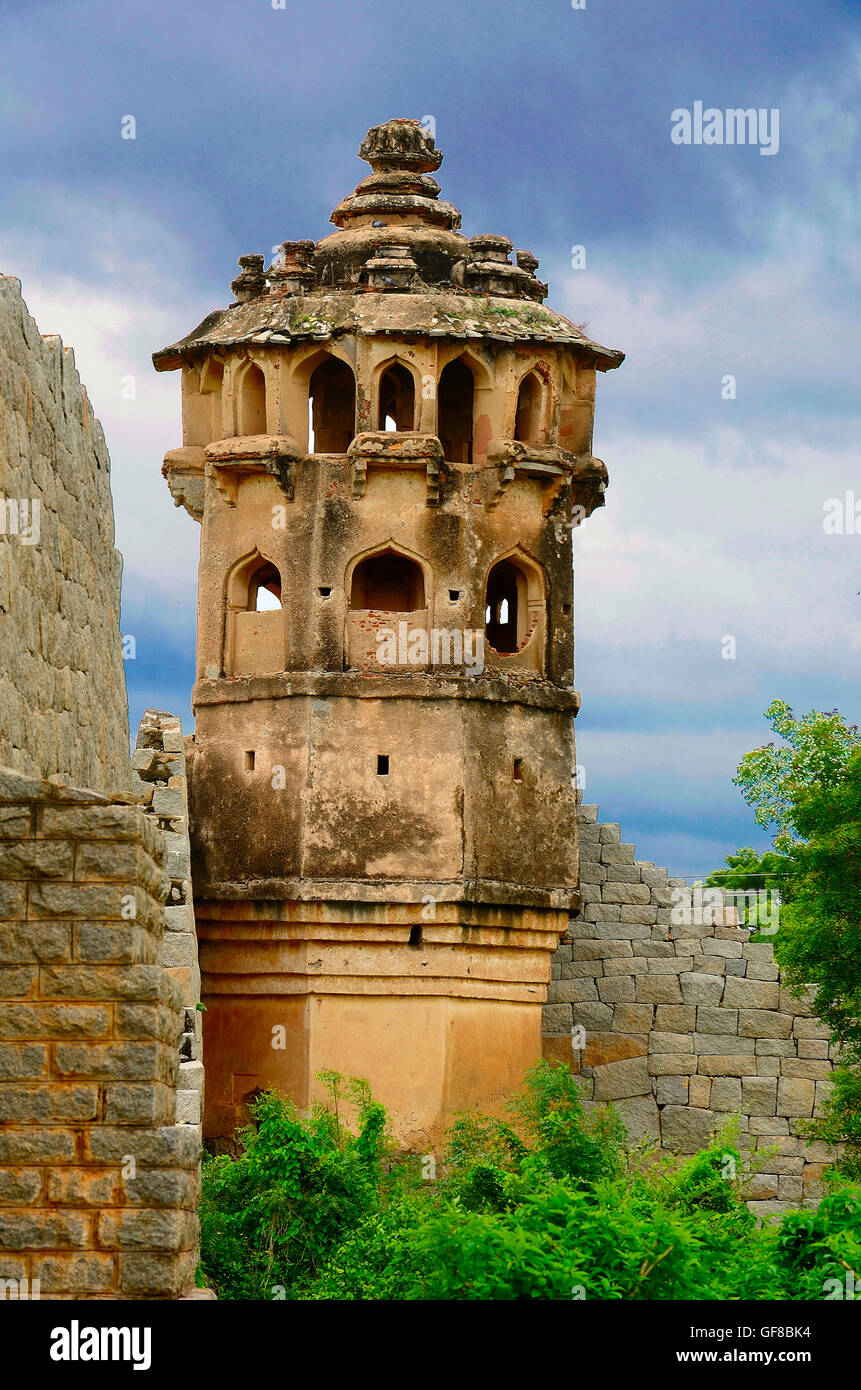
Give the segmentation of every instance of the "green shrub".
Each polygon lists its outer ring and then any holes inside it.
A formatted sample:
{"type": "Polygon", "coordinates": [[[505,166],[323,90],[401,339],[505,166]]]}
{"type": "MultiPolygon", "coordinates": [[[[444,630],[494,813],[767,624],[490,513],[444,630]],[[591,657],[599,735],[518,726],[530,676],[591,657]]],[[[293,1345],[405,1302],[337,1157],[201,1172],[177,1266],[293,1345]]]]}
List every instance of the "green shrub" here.
{"type": "Polygon", "coordinates": [[[584,1110],[577,1081],[563,1065],[540,1064],[528,1073],[523,1089],[508,1107],[512,1123],[482,1115],[461,1115],[452,1127],[438,1178],[429,1181],[423,1160],[396,1154],[386,1139],[385,1115],[363,1085],[327,1073],[331,1101],[303,1119],[285,1099],[269,1094],[258,1099],[240,1157],[207,1160],[201,1210],[202,1270],[221,1297],[362,1300],[516,1300],[621,1299],[648,1300],[822,1299],[831,1280],[861,1276],[861,1187],[843,1186],[814,1208],[787,1213],[780,1221],[759,1226],[743,1200],[752,1160],[741,1153],[730,1125],[710,1147],[682,1162],[642,1149],[626,1153],[623,1127],[610,1106],[584,1110]],[[355,1133],[342,1119],[345,1094],[355,1108],[355,1133]]]}
{"type": "Polygon", "coordinates": [[[244,1150],[239,1158],[217,1157],[204,1162],[200,1212],[202,1265],[220,1298],[266,1298],[279,1286],[289,1295],[310,1281],[347,1232],[378,1205],[381,1161],[385,1148],[385,1112],[358,1082],[348,1086],[348,1093],[358,1107],[359,1131],[355,1137],[340,1120],[341,1079],[328,1077],[334,1107],[315,1106],[310,1119],[302,1120],[291,1101],[267,1092],[252,1105],[253,1125],[239,1136],[244,1150]]]}

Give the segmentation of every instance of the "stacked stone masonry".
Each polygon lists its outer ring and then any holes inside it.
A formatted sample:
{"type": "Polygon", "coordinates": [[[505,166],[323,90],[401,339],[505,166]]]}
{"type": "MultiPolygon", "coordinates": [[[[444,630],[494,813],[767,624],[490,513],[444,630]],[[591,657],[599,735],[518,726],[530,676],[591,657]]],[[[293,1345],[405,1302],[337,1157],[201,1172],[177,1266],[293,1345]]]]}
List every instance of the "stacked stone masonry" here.
{"type": "Polygon", "coordinates": [[[126,800],[36,781],[0,768],[0,1268],[0,1280],[15,1280],[23,1295],[57,1298],[180,1298],[193,1288],[197,1255],[200,1135],[197,1125],[176,1123],[179,1040],[183,1030],[183,988],[161,962],[165,920],[163,904],[169,888],[164,839],[152,815],[126,800]]]}
{"type": "Polygon", "coordinates": [[[107,447],[74,365],[74,355],[56,336],[42,337],[27,310],[18,279],[0,275],[0,649],[3,668],[0,683],[0,763],[35,779],[63,775],[69,783],[109,793],[129,786],[128,720],[119,621],[121,558],[115,547],[107,447]]]}
{"type": "Polygon", "coordinates": [[[751,943],[733,908],[684,911],[685,924],[675,925],[687,886],[650,863],[635,861],[634,846],[622,843],[619,825],[598,823],[598,806],[579,806],[581,906],[555,956],[544,1017],[545,1056],[568,1060],[587,1086],[589,1103],[613,1102],[633,1139],[650,1138],[664,1149],[689,1154],[708,1144],[723,1120],[737,1114],[743,1150],[775,1150],[749,1184],[749,1206],[761,1214],[819,1200],[823,1168],[835,1155],[827,1145],[803,1139],[804,1123],[820,1111],[835,1059],[828,1028],[782,986],[770,943],[751,943]]]}
{"type": "Polygon", "coordinates": [[[161,711],[147,710],[139,727],[132,761],[137,791],[142,796],[147,816],[153,818],[163,834],[166,848],[165,868],[170,882],[165,910],[165,931],[159,951],[159,961],[180,987],[183,1007],[183,1028],[179,1052],[180,1058],[176,1113],[177,1122],[197,1126],[202,1137],[203,1072],[202,1049],[202,1017],[199,1007],[201,982],[191,883],[187,777],[184,739],[180,719],[161,711]]]}

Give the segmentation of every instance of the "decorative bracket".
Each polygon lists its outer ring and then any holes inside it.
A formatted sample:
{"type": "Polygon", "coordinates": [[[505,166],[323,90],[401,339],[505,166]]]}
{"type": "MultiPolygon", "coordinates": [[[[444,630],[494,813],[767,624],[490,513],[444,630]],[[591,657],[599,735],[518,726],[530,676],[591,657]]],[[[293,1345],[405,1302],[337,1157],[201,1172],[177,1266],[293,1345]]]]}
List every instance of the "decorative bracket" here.
{"type": "Polygon", "coordinates": [[[236,505],[239,484],[243,476],[264,473],[275,478],[288,501],[293,501],[295,494],[294,466],[306,456],[288,436],[260,436],[232,438],[213,442],[205,450],[207,474],[230,506],[236,505]]]}
{"type": "Polygon", "coordinates": [[[352,465],[352,497],[359,501],[366,493],[369,466],[392,471],[411,471],[424,470],[426,481],[426,506],[439,507],[445,475],[442,445],[436,436],[400,431],[366,431],[357,435],[349,446],[348,455],[352,465]]]}

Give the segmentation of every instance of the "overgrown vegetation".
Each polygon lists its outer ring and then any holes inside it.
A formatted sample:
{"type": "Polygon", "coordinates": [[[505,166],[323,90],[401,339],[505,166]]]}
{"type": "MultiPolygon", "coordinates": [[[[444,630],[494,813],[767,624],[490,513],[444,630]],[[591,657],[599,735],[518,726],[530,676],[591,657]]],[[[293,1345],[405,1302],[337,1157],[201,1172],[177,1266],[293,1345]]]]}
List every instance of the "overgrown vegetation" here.
{"type": "Polygon", "coordinates": [[[861,1278],[861,1188],[847,1183],[812,1209],[788,1213],[775,1225],[758,1226],[743,1199],[751,1171],[730,1128],[713,1146],[679,1163],[643,1149],[626,1153],[624,1129],[610,1106],[584,1111],[578,1082],[563,1064],[533,1067],[510,1107],[510,1122],[481,1115],[462,1115],[452,1128],[443,1161],[398,1154],[386,1136],[385,1114],[363,1084],[327,1074],[330,1102],[303,1119],[289,1102],[270,1093],[257,1099],[239,1158],[212,1158],[205,1163],[201,1214],[203,1275],[223,1299],[448,1300],[577,1299],[821,1299],[829,1295],[828,1279],[861,1278]]]}
{"type": "Polygon", "coordinates": [[[730,869],[715,872],[707,881],[729,887],[780,890],[779,930],[772,939],[785,984],[797,995],[812,988],[812,1009],[832,1031],[830,1039],[842,1049],[822,1115],[809,1124],[808,1135],[846,1146],[836,1166],[845,1177],[861,1180],[861,734],[835,711],[816,712],[797,719],[787,703],[775,700],[765,715],[780,741],[754,750],[742,758],[736,779],[759,825],[774,827],[774,850],[758,856],[749,846],[726,859],[730,869]]]}

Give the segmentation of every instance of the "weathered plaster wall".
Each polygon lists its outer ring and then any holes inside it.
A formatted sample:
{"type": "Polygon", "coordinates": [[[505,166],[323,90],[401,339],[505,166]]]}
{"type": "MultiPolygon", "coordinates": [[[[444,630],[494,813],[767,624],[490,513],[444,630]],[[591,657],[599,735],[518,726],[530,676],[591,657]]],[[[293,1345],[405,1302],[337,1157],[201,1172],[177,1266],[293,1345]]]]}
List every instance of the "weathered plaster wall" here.
{"type": "Polygon", "coordinates": [[[667,871],[634,859],[634,845],[622,844],[619,825],[598,823],[598,806],[581,805],[579,830],[582,906],[554,958],[547,1004],[544,1008],[544,1055],[569,1061],[585,1082],[592,1102],[613,1101],[634,1139],[649,1136],[665,1148],[691,1154],[709,1142],[719,1122],[734,1113],[740,1117],[741,1146],[748,1150],[777,1149],[750,1186],[750,1206],[761,1212],[818,1199],[823,1166],[834,1154],[825,1144],[805,1142],[800,1129],[820,1107],[834,1062],[827,1028],[781,985],[771,945],[754,943],[736,924],[736,909],[725,909],[719,920],[672,925],[673,890],[686,891],[683,880],[669,880],[667,871]],[[572,1053],[572,1032],[579,1025],[585,1032],[585,1047],[572,1053]]]}
{"type": "Polygon", "coordinates": [[[63,775],[73,784],[111,793],[130,784],[126,693],[119,628],[121,557],[115,547],[108,455],[100,425],[94,417],[74,364],[74,355],[56,336],[42,338],[22,299],[19,280],[0,275],[0,654],[0,764],[36,778],[63,775]],[[21,534],[36,519],[31,535],[21,534]]]}

